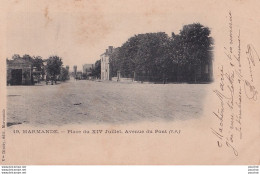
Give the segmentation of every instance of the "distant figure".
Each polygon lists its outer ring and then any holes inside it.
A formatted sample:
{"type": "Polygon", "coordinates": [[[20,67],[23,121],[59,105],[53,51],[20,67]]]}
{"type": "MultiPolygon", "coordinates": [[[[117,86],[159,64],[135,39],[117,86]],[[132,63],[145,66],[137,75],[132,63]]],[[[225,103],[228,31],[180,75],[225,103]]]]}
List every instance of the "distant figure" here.
{"type": "Polygon", "coordinates": [[[49,77],[50,76],[46,75],[46,85],[48,85],[49,77]]]}

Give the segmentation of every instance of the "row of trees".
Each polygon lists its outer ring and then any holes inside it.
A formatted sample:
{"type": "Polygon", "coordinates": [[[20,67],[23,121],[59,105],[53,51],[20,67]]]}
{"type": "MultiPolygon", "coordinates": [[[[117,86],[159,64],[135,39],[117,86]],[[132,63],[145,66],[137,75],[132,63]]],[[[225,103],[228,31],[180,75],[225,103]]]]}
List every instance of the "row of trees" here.
{"type": "Polygon", "coordinates": [[[69,73],[67,69],[63,67],[63,63],[62,59],[58,56],[51,56],[47,59],[44,59],[40,56],[31,56],[27,54],[23,55],[22,57],[18,54],[16,54],[12,56],[12,59],[23,59],[32,63],[33,68],[35,71],[35,75],[39,75],[41,76],[41,80],[46,80],[46,82],[51,81],[51,83],[52,85],[54,81],[56,83],[57,79],[58,80],[64,81],[69,79],[68,78],[69,73]],[[46,79],[44,79],[44,78],[46,74],[46,79]]]}
{"type": "Polygon", "coordinates": [[[92,76],[98,79],[100,79],[101,75],[101,60],[97,60],[95,63],[94,69],[93,67],[91,74],[89,75],[92,76]]]}
{"type": "Polygon", "coordinates": [[[171,37],[164,32],[140,34],[133,36],[120,47],[114,50],[114,51],[110,58],[110,67],[112,76],[117,76],[117,72],[120,71],[121,76],[126,77],[134,77],[135,75],[136,80],[162,81],[166,80],[173,81],[180,81],[195,82],[199,80],[204,81],[209,81],[210,79],[203,74],[203,65],[209,65],[212,60],[212,56],[211,53],[213,42],[211,37],[209,28],[197,23],[185,25],[178,35],[172,33],[171,37]],[[200,76],[198,79],[198,72],[199,71],[200,76]]]}

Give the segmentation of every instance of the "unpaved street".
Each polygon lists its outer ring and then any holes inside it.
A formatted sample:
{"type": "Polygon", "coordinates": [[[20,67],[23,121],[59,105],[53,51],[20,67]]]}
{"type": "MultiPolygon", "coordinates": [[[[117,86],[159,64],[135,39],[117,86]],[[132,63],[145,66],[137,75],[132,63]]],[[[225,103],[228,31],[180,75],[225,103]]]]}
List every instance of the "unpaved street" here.
{"type": "Polygon", "coordinates": [[[104,82],[88,81],[76,81],[72,80],[67,82],[56,85],[21,86],[7,86],[7,113],[9,126],[19,126],[19,124],[28,124],[36,126],[51,125],[79,124],[96,123],[94,124],[104,123],[123,124],[144,121],[166,121],[183,120],[195,118],[202,114],[203,99],[206,93],[207,84],[152,84],[130,83],[104,82]]]}

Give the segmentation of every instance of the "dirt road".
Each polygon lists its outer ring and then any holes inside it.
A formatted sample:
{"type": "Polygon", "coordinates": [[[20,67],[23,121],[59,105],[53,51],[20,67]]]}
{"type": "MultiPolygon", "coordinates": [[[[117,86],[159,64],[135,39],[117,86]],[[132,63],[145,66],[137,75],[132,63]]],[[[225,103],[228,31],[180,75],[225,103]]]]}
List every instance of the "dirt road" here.
{"type": "Polygon", "coordinates": [[[206,89],[208,85],[204,84],[152,84],[130,83],[131,84],[112,82],[78,81],[71,80],[67,82],[56,85],[28,86],[7,86],[7,116],[9,125],[18,126],[18,124],[30,124],[35,126],[42,125],[57,125],[74,124],[101,123],[124,124],[143,121],[166,121],[183,120],[195,118],[202,114],[203,105],[203,99],[206,94],[206,89]]]}

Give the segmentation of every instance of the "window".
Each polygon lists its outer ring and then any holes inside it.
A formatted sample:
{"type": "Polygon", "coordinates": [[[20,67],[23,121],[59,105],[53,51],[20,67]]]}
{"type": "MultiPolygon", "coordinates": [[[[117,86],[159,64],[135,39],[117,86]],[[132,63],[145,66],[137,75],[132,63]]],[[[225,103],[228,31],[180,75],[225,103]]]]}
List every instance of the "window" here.
{"type": "Polygon", "coordinates": [[[205,72],[206,74],[209,73],[209,67],[207,63],[205,66],[205,72]]]}

